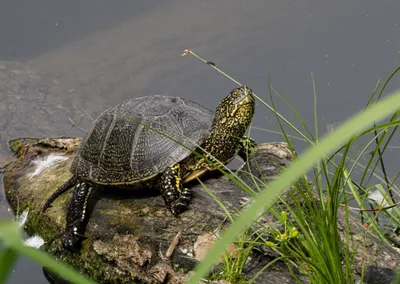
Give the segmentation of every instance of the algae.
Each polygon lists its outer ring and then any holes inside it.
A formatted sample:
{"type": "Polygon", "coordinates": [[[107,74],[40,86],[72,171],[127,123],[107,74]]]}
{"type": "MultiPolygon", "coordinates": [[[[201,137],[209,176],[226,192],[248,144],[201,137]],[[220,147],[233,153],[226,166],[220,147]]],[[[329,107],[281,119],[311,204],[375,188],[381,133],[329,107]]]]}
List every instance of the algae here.
{"type": "Polygon", "coordinates": [[[9,141],[9,146],[10,150],[14,153],[18,153],[19,151],[23,146],[23,145],[19,139],[17,139],[9,141]]]}

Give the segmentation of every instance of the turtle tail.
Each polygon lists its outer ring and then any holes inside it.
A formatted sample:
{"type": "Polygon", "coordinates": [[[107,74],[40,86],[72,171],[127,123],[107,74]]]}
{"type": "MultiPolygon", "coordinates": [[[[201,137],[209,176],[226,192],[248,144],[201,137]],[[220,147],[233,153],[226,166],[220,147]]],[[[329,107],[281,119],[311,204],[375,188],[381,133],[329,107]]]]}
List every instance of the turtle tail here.
{"type": "Polygon", "coordinates": [[[43,214],[48,208],[49,208],[53,201],[55,201],[58,197],[64,193],[69,189],[76,184],[77,180],[75,176],[73,176],[53,193],[47,200],[45,204],[42,209],[43,214]]]}

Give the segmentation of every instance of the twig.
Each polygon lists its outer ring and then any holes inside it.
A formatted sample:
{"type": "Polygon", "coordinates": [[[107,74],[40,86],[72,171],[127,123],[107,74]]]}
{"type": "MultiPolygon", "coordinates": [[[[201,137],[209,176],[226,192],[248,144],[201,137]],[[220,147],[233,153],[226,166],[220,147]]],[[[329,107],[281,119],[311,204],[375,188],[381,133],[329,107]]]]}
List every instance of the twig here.
{"type": "Polygon", "coordinates": [[[76,127],[81,130],[85,132],[87,132],[87,130],[83,128],[78,125],[69,117],[67,118],[71,121],[72,125],[70,129],[70,130],[75,127],[76,127]]]}
{"type": "MultiPolygon", "coordinates": [[[[363,209],[354,207],[344,204],[340,204],[341,207],[344,207],[351,210],[362,212],[372,212],[376,213],[377,212],[387,210],[398,206],[400,203],[396,203],[396,204],[385,207],[381,207],[377,209],[363,209]]],[[[372,208],[372,205],[371,206],[372,208]]]]}
{"type": "Polygon", "coordinates": [[[172,241],[165,255],[166,258],[170,258],[172,255],[175,249],[179,242],[181,235],[181,231],[179,231],[172,241]]]}
{"type": "Polygon", "coordinates": [[[223,75],[235,83],[240,86],[242,86],[242,84],[227,74],[219,68],[218,68],[216,64],[210,61],[208,61],[199,56],[192,51],[188,49],[186,49],[182,55],[183,56],[190,54],[194,56],[201,61],[211,67],[219,73],[223,75]]]}
{"type": "Polygon", "coordinates": [[[93,121],[94,121],[94,120],[84,108],[82,108],[82,109],[89,118],[93,121]]]}

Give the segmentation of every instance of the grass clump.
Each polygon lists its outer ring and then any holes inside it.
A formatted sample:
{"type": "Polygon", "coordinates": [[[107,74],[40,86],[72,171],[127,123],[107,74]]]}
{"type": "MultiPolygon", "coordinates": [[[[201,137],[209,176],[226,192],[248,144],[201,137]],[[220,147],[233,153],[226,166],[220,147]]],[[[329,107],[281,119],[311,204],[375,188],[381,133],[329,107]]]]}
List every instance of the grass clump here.
{"type": "MultiPolygon", "coordinates": [[[[400,69],[398,67],[383,84],[378,83],[364,110],[346,122],[322,139],[319,139],[315,84],[314,89],[314,112],[315,130],[311,131],[294,107],[286,101],[270,86],[271,107],[265,101],[257,97],[260,102],[274,113],[282,134],[290,149],[294,149],[291,139],[296,138],[301,139],[308,144],[308,149],[294,161],[292,166],[282,172],[281,176],[270,184],[265,184],[263,189],[256,196],[254,202],[232,221],[232,225],[226,230],[207,257],[198,267],[189,283],[196,283],[205,275],[228,244],[235,241],[242,242],[243,231],[258,222],[260,216],[259,211],[268,212],[279,217],[284,229],[280,232],[266,227],[258,231],[258,236],[269,235],[269,239],[257,237],[257,242],[272,248],[280,256],[275,260],[284,260],[296,281],[302,282],[298,275],[304,276],[312,283],[355,283],[364,277],[366,268],[375,255],[366,255],[363,263],[355,264],[355,256],[362,243],[353,242],[350,235],[352,224],[349,220],[350,216],[357,217],[368,226],[367,231],[373,231],[383,242],[390,243],[385,234],[385,228],[378,223],[381,219],[389,221],[391,228],[399,228],[400,216],[395,197],[399,192],[396,184],[397,176],[391,180],[385,172],[383,156],[393,138],[400,122],[399,118],[400,92],[396,92],[382,100],[382,95],[389,82],[400,69]],[[275,95],[282,98],[287,104],[298,119],[302,129],[301,131],[276,111],[274,100],[275,95]],[[291,184],[297,196],[293,199],[301,201],[290,204],[279,197],[283,190],[291,184]],[[374,190],[380,193],[378,202],[371,200],[370,195],[374,190]],[[344,214],[343,228],[338,228],[338,214],[344,214]],[[278,199],[283,205],[280,212],[275,203],[278,199]],[[310,184],[306,175],[311,170],[313,174],[310,184]],[[365,166],[362,162],[367,153],[369,157],[365,166]],[[377,123],[389,115],[390,119],[379,124],[377,123]],[[339,230],[345,231],[342,239],[339,230]],[[362,168],[361,176],[356,174],[362,168]],[[370,209],[365,208],[370,203],[370,209]]],[[[235,260],[224,262],[225,270],[229,272],[235,260]]],[[[237,81],[231,78],[214,65],[210,66],[240,85],[237,81]]],[[[192,54],[204,62],[208,62],[189,50],[185,54],[192,54]]],[[[254,235],[244,242],[254,242],[254,235]]],[[[245,192],[254,192],[255,188],[247,188],[245,192]]],[[[249,282],[255,281],[254,277],[249,282]]]]}

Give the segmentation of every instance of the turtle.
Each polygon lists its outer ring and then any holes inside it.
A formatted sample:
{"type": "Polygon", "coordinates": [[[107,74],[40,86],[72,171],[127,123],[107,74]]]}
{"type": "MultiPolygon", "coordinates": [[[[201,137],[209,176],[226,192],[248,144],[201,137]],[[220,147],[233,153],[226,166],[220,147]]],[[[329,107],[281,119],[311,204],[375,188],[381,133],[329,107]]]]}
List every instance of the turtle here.
{"type": "Polygon", "coordinates": [[[44,213],[56,198],[74,186],[73,193],[67,209],[66,224],[65,230],[61,237],[62,246],[66,249],[76,252],[78,244],[82,238],[82,229],[85,219],[88,200],[93,189],[100,186],[110,189],[117,187],[133,189],[158,188],[168,208],[173,215],[177,215],[186,209],[191,199],[191,192],[182,186],[200,177],[231,161],[238,155],[245,160],[249,152],[256,146],[256,142],[245,134],[254,114],[255,102],[252,90],[244,85],[232,90],[219,104],[214,112],[195,102],[183,98],[164,95],[157,95],[134,98],[104,111],[95,121],[82,140],[70,168],[72,177],[57,189],[47,200],[42,210],[44,213]]]}

